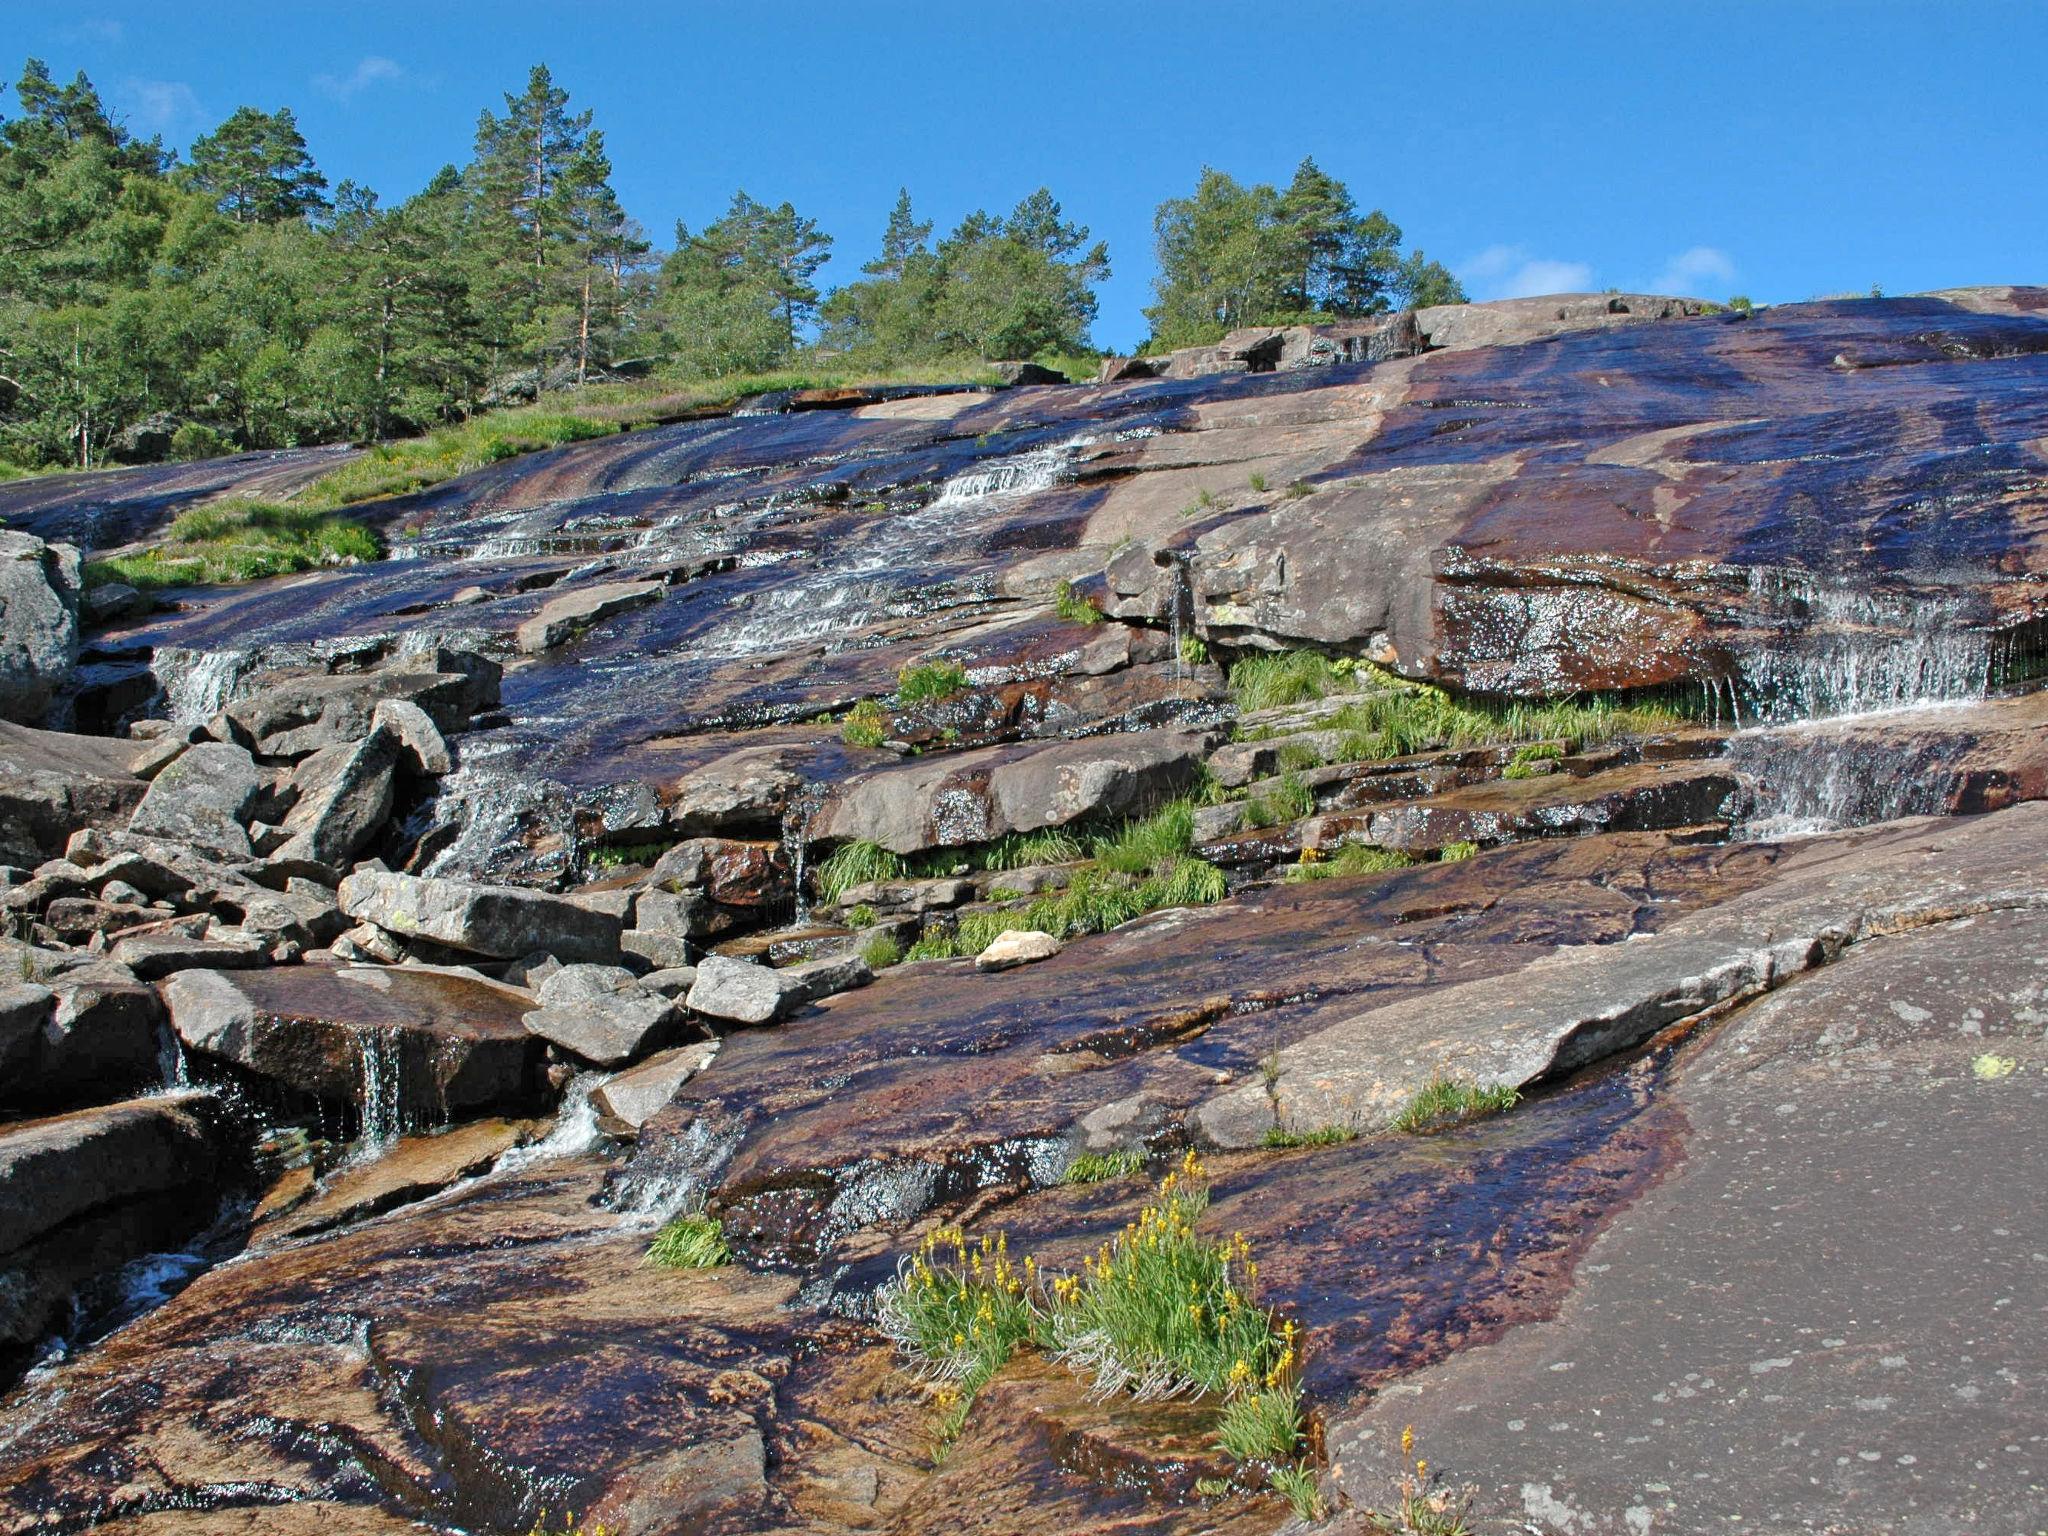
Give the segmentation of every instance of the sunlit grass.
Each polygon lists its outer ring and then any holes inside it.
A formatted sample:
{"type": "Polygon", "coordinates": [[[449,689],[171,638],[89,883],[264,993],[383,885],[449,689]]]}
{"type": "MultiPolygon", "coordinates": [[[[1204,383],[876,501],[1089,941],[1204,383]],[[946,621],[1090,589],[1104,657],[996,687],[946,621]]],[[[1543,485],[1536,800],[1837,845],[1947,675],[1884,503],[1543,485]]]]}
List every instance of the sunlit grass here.
{"type": "Polygon", "coordinates": [[[345,517],[302,507],[243,501],[221,501],[189,510],[177,517],[157,543],[141,551],[88,562],[84,574],[88,586],[119,581],[145,591],[180,586],[235,584],[337,564],[380,559],[384,551],[373,533],[345,517]]]}
{"type": "Polygon", "coordinates": [[[1067,1184],[1091,1184],[1128,1177],[1142,1171],[1146,1162],[1144,1154],[1134,1149],[1121,1149],[1108,1153],[1083,1153],[1076,1156],[1068,1166],[1061,1180],[1067,1184]]]}
{"type": "Polygon", "coordinates": [[[648,1260],[662,1267],[674,1269],[714,1268],[729,1262],[730,1254],[725,1242],[722,1225],[717,1218],[701,1213],[678,1216],[660,1230],[648,1250],[648,1260]]]}
{"type": "Polygon", "coordinates": [[[1437,1074],[1413,1095],[1393,1121],[1395,1129],[1412,1134],[1420,1134],[1452,1125],[1505,1112],[1519,1102],[1520,1094],[1514,1086],[1506,1084],[1486,1086],[1437,1074]]]}

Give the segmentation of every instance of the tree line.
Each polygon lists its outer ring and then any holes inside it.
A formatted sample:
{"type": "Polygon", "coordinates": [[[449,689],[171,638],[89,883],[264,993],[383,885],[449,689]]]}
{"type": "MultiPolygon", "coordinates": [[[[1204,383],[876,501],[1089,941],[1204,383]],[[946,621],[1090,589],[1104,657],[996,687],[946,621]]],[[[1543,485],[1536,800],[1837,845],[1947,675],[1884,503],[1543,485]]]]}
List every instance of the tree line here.
{"type": "MultiPolygon", "coordinates": [[[[619,203],[602,132],[543,66],[479,118],[470,156],[395,205],[351,180],[329,188],[290,110],[241,107],[179,155],[124,128],[83,73],[64,85],[32,58],[17,85],[18,113],[0,119],[0,463],[31,467],[384,437],[460,419],[489,406],[622,372],[703,379],[762,373],[824,357],[876,372],[935,361],[1085,355],[1110,254],[1041,187],[1004,214],[974,211],[941,238],[900,194],[878,251],[853,282],[820,291],[834,239],[786,201],[772,206],[738,190],[721,215],[659,249],[619,203]]],[[[1401,246],[1401,231],[1380,211],[1359,212],[1346,188],[1305,159],[1285,190],[1204,170],[1193,195],[1159,206],[1151,348],[1207,343],[1234,326],[1350,316],[1464,297],[1447,269],[1401,246]]]]}

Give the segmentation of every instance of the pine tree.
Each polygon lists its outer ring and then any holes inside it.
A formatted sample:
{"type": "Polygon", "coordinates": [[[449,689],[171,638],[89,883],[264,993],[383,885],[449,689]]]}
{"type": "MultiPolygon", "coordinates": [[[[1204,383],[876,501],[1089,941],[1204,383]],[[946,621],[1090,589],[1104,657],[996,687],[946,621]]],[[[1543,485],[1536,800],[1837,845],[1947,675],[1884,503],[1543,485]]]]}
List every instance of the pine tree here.
{"type": "Polygon", "coordinates": [[[180,183],[211,198],[220,212],[238,223],[272,223],[315,215],[331,207],[325,195],[327,183],[315,166],[289,107],[270,114],[246,106],[238,108],[214,133],[199,138],[192,144],[190,162],[179,172],[180,183]]]}
{"type": "Polygon", "coordinates": [[[811,280],[827,258],[833,240],[787,202],[772,208],[737,190],[725,215],[694,236],[679,222],[675,249],[662,270],[663,307],[673,333],[677,356],[689,370],[716,375],[768,369],[787,359],[797,348],[800,327],[815,318],[820,295],[811,280]]]}

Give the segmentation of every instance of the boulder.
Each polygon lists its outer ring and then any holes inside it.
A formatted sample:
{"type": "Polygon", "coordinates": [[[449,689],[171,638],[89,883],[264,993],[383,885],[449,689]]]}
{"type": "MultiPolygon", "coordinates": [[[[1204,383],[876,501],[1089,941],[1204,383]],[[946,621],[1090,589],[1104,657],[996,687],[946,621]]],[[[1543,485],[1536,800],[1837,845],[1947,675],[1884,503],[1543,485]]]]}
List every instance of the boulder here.
{"type": "Polygon", "coordinates": [[[519,626],[514,640],[521,654],[536,655],[557,648],[578,632],[605,619],[638,606],[658,601],[665,588],[658,582],[607,583],[578,589],[546,602],[535,617],[519,626]]]}
{"type": "Polygon", "coordinates": [[[710,1065],[722,1042],[711,1040],[673,1048],[655,1054],[643,1062],[606,1080],[592,1092],[591,1101],[599,1114],[599,1128],[612,1136],[633,1136],[645,1122],[669,1103],[676,1089],[710,1065]]]}
{"type": "Polygon", "coordinates": [[[307,966],[242,973],[188,970],[173,975],[160,987],[172,1026],[188,1049],[219,1058],[298,1095],[330,1104],[359,1107],[386,1130],[426,1128],[470,1113],[535,1107],[541,1093],[542,1043],[521,1024],[531,998],[518,990],[468,976],[421,967],[307,966]]]}
{"type": "Polygon", "coordinates": [[[0,719],[27,724],[41,723],[71,679],[78,655],[78,605],[81,582],[80,552],[70,545],[52,544],[26,533],[0,530],[0,719]]]}
{"type": "Polygon", "coordinates": [[[1086,817],[1131,815],[1147,810],[1192,782],[1204,753],[1206,738],[1195,732],[1157,731],[934,755],[863,774],[842,783],[811,826],[811,836],[820,841],[871,840],[899,854],[986,842],[1007,834],[1069,824],[1086,817]]]}
{"type": "Polygon", "coordinates": [[[245,749],[228,743],[208,742],[191,747],[152,779],[129,823],[130,831],[183,843],[228,856],[250,857],[254,854],[246,825],[270,782],[245,749]]]}
{"type": "Polygon", "coordinates": [[[747,1024],[770,1024],[819,998],[867,984],[873,973],[859,956],[833,957],[778,969],[715,953],[700,960],[686,1000],[689,1009],[713,1018],[747,1024]]]}
{"type": "Polygon", "coordinates": [[[976,969],[985,972],[995,972],[1050,958],[1060,952],[1063,947],[1059,939],[1050,934],[1035,930],[1014,930],[997,936],[976,958],[976,969]]]}
{"type": "MultiPolygon", "coordinates": [[[[787,851],[781,843],[704,837],[687,840],[666,850],[646,876],[646,884],[656,892],[685,893],[699,891],[720,906],[747,908],[784,904],[792,899],[791,872],[787,851]]],[[[664,918],[638,921],[641,927],[664,927],[664,918]]],[[[687,925],[680,931],[693,935],[685,915],[672,918],[687,925]]],[[[669,913],[667,905],[656,901],[652,910],[669,913]]]]}
{"type": "Polygon", "coordinates": [[[280,827],[287,837],[276,853],[286,859],[307,859],[330,866],[345,866],[376,837],[391,814],[401,743],[397,735],[379,726],[358,743],[319,748],[295,767],[288,785],[296,800],[280,827]]]}
{"type": "Polygon", "coordinates": [[[321,748],[358,741],[371,732],[382,704],[407,704],[424,714],[438,732],[451,733],[465,729],[475,711],[496,701],[495,663],[466,670],[467,656],[447,655],[430,659],[447,665],[443,671],[406,659],[374,670],[333,673],[283,669],[256,673],[214,722],[214,734],[252,746],[267,757],[296,757],[321,748]]]}
{"type": "Polygon", "coordinates": [[[372,715],[373,729],[385,731],[395,737],[402,751],[402,761],[415,773],[428,777],[443,776],[453,771],[454,756],[443,732],[429,712],[410,699],[384,698],[377,702],[372,715]]]}
{"type": "Polygon", "coordinates": [[[658,970],[667,971],[689,966],[695,953],[689,941],[665,931],[630,928],[621,932],[620,945],[622,954],[635,957],[658,970]]]}
{"type": "Polygon", "coordinates": [[[124,823],[143,798],[148,786],[131,772],[132,743],[39,730],[0,719],[0,862],[31,868],[63,852],[72,835],[84,828],[102,828],[124,823]]]}
{"type": "Polygon", "coordinates": [[[268,951],[259,941],[225,941],[169,935],[132,935],[119,939],[110,950],[111,959],[132,971],[140,980],[153,981],[185,970],[241,970],[258,968],[268,963],[268,951]]]}
{"type": "Polygon", "coordinates": [[[782,749],[760,748],[732,752],[673,781],[666,795],[668,821],[675,830],[689,835],[779,832],[789,805],[802,790],[803,779],[793,755],[782,749]]]}
{"type": "Polygon", "coordinates": [[[338,904],[348,916],[370,923],[404,940],[425,939],[461,951],[498,959],[514,959],[543,950],[565,961],[613,962],[618,955],[621,924],[617,916],[589,911],[565,899],[527,890],[381,872],[359,872],[342,881],[338,904]]]}
{"type": "Polygon", "coordinates": [[[563,967],[542,981],[537,996],[541,1006],[523,1017],[528,1030],[582,1059],[602,1067],[615,1067],[634,1060],[671,1039],[683,1016],[671,998],[639,984],[630,971],[611,966],[576,964],[563,967]]]}

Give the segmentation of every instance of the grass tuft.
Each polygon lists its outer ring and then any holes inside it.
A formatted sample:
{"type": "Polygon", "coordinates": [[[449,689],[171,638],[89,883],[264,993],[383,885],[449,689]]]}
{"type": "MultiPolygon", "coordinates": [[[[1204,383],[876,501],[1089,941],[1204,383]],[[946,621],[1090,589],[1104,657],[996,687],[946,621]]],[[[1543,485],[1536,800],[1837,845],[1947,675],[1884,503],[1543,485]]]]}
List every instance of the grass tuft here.
{"type": "Polygon", "coordinates": [[[1071,1185],[1090,1184],[1128,1177],[1143,1170],[1146,1159],[1143,1153],[1134,1149],[1122,1149],[1108,1153],[1083,1153],[1076,1156],[1068,1166],[1060,1182],[1071,1185]]]}
{"type": "Polygon", "coordinates": [[[1422,1134],[1508,1111],[1520,1100],[1519,1090],[1508,1084],[1485,1086],[1436,1074],[1414,1094],[1394,1120],[1394,1128],[1408,1134],[1422,1134]]]}
{"type": "Polygon", "coordinates": [[[701,1213],[679,1216],[663,1227],[649,1247],[648,1257],[651,1262],[669,1269],[713,1268],[723,1265],[731,1259],[718,1218],[701,1213]]]}
{"type": "Polygon", "coordinates": [[[873,936],[861,947],[860,956],[872,971],[881,971],[901,963],[905,956],[904,948],[894,934],[884,933],[873,936]]]}
{"type": "Polygon", "coordinates": [[[861,699],[849,710],[841,725],[841,736],[846,745],[863,748],[879,748],[887,738],[885,714],[880,705],[873,699],[861,699]]]}
{"type": "Polygon", "coordinates": [[[1261,1137],[1261,1146],[1270,1149],[1294,1149],[1326,1146],[1344,1143],[1355,1139],[1358,1133],[1352,1128],[1335,1125],[1327,1125],[1303,1131],[1293,1131],[1274,1124],[1261,1137]]]}
{"type": "Polygon", "coordinates": [[[1077,624],[1090,625],[1102,622],[1104,617],[1100,610],[1076,592],[1071,581],[1063,580],[1058,584],[1054,594],[1054,610],[1061,619],[1077,624]]]}
{"type": "Polygon", "coordinates": [[[1250,828],[1265,828],[1289,824],[1314,814],[1317,802],[1314,793],[1291,772],[1283,775],[1277,785],[1245,800],[1244,825],[1250,828]]]}
{"type": "Polygon", "coordinates": [[[1297,1516],[1305,1522],[1318,1522],[1327,1517],[1328,1508],[1320,1490],[1319,1481],[1313,1469],[1305,1465],[1273,1466],[1268,1472],[1271,1486],[1289,1500],[1297,1516]]]}
{"type": "Polygon", "coordinates": [[[945,700],[968,688],[968,677],[964,668],[950,660],[908,664],[899,671],[897,697],[904,705],[945,700]]]}
{"type": "Polygon", "coordinates": [[[1287,868],[1283,877],[1286,881],[1295,883],[1384,872],[1413,866],[1418,861],[1410,854],[1369,844],[1346,844],[1332,857],[1324,857],[1318,850],[1305,848],[1298,863],[1287,868]]]}
{"type": "Polygon", "coordinates": [[[907,872],[905,860],[873,841],[857,840],[842,845],[818,865],[815,876],[818,894],[826,903],[837,903],[846,891],[863,884],[903,878],[907,872]]]}

